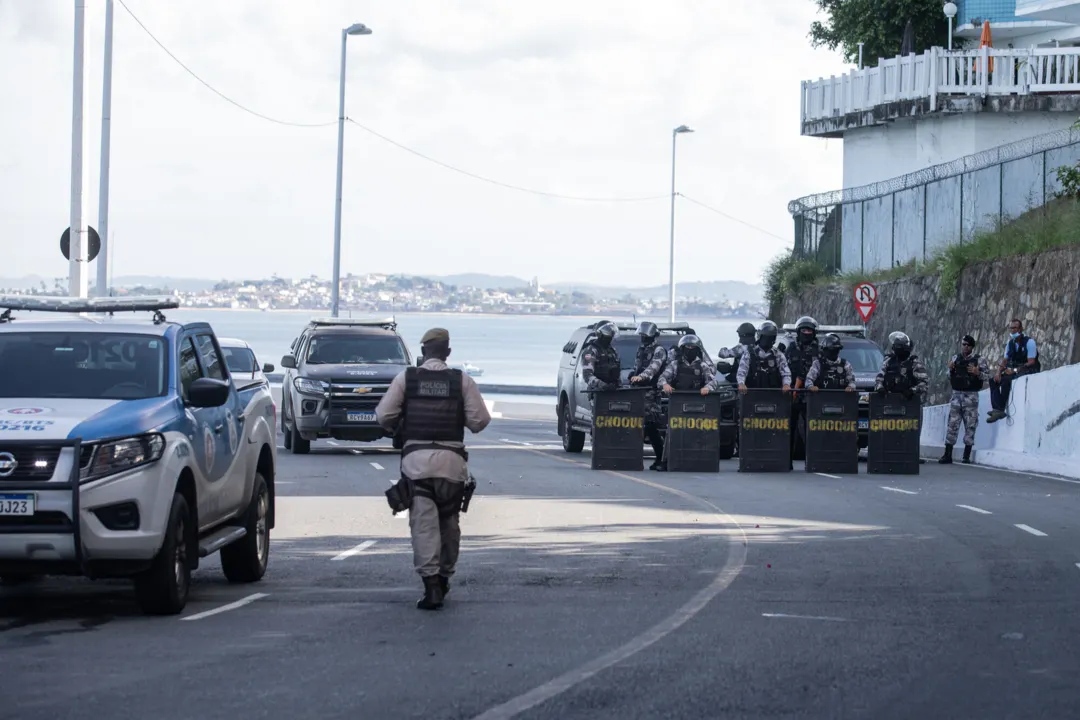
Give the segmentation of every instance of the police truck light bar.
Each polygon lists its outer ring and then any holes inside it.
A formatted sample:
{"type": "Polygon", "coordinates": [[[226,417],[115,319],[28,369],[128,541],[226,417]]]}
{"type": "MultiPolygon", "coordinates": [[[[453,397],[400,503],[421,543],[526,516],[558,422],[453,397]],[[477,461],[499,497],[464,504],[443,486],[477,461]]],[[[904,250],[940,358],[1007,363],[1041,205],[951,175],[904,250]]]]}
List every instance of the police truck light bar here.
{"type": "Polygon", "coordinates": [[[311,325],[340,326],[354,326],[383,327],[396,328],[396,320],[392,318],[378,319],[344,318],[317,318],[310,321],[311,325]]]}
{"type": "Polygon", "coordinates": [[[58,297],[20,295],[0,296],[0,308],[25,311],[70,313],[121,312],[158,311],[180,307],[179,299],[171,296],[143,296],[88,298],[58,297]]]}

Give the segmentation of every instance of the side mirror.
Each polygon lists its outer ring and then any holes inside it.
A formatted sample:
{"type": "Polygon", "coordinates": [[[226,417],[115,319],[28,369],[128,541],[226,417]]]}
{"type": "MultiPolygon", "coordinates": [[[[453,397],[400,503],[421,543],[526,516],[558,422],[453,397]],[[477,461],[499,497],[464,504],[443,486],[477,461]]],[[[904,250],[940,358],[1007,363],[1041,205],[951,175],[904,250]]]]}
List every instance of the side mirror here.
{"type": "Polygon", "coordinates": [[[296,369],[297,365],[295,357],[291,355],[283,356],[281,363],[283,368],[292,369],[296,369]]]}
{"type": "Polygon", "coordinates": [[[263,365],[262,372],[265,373],[273,373],[276,367],[272,364],[267,363],[263,365]]]}
{"type": "Polygon", "coordinates": [[[198,408],[205,408],[220,407],[228,401],[231,386],[228,382],[211,378],[200,378],[194,381],[188,392],[188,405],[198,408]]]}
{"type": "Polygon", "coordinates": [[[423,364],[424,360],[422,357],[418,357],[415,362],[416,366],[417,367],[421,367],[423,364]]]}

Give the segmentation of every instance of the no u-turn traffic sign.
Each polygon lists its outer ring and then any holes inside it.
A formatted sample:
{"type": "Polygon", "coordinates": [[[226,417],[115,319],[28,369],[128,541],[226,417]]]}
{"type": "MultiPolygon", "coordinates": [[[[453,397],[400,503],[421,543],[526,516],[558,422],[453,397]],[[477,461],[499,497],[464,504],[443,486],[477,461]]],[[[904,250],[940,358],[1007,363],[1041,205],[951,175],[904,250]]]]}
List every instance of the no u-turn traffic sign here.
{"type": "Polygon", "coordinates": [[[878,295],[875,286],[868,282],[863,282],[855,286],[854,291],[855,307],[864,323],[868,321],[876,308],[878,295]]]}

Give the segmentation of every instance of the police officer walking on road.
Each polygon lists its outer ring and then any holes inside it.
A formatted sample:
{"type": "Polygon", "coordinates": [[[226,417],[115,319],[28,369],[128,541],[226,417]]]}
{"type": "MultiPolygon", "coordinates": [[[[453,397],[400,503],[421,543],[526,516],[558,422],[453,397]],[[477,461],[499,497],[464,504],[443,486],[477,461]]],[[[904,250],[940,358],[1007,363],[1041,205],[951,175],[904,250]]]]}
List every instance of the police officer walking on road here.
{"type": "Polygon", "coordinates": [[[909,399],[918,396],[922,401],[928,389],[928,374],[921,360],[913,352],[913,343],[905,333],[897,331],[889,334],[889,350],[885,356],[875,382],[875,392],[883,396],[889,393],[898,393],[909,399]]]}
{"type": "Polygon", "coordinates": [[[407,369],[395,377],[375,411],[379,424],[388,430],[398,428],[405,440],[401,454],[401,482],[410,498],[409,519],[415,568],[424,583],[424,595],[417,603],[418,609],[439,610],[449,590],[449,580],[455,571],[460,547],[459,514],[466,497],[466,485],[471,481],[464,442],[464,428],[479,434],[490,422],[491,418],[480,392],[472,378],[458,370],[448,368],[446,361],[450,354],[449,332],[436,327],[425,333],[421,340],[423,362],[420,367],[407,369]]]}
{"type": "Polygon", "coordinates": [[[645,418],[644,431],[654,451],[655,457],[654,463],[650,466],[650,470],[665,470],[663,431],[666,424],[657,389],[660,377],[667,364],[667,351],[657,340],[660,332],[656,324],[645,320],[636,328],[641,341],[636,357],[634,370],[631,372],[630,383],[636,386],[646,386],[650,388],[645,396],[645,418]]]}
{"type": "Polygon", "coordinates": [[[587,384],[587,389],[592,390],[615,389],[619,387],[621,366],[620,358],[614,344],[614,340],[618,333],[616,325],[606,321],[597,327],[594,334],[587,340],[582,355],[582,375],[587,384]]]}
{"type": "Polygon", "coordinates": [[[766,320],[758,328],[755,348],[742,354],[736,376],[736,380],[739,391],[745,393],[748,388],[763,389],[783,389],[786,393],[791,389],[791,373],[785,357],[775,346],[779,328],[772,321],[766,320]]]}
{"type": "Polygon", "coordinates": [[[961,353],[953,356],[948,365],[950,383],[953,389],[946,433],[944,454],[938,461],[942,464],[951,464],[953,460],[953,450],[962,420],[965,428],[963,462],[969,465],[976,431],[978,425],[979,393],[989,379],[989,367],[985,358],[978,354],[974,353],[975,341],[971,335],[965,335],[961,343],[961,353]]]}
{"type": "Polygon", "coordinates": [[[814,359],[806,375],[805,383],[811,392],[816,392],[820,389],[829,390],[844,390],[850,392],[854,392],[856,388],[856,377],[852,366],[847,360],[840,358],[840,352],[843,347],[840,337],[834,333],[829,333],[823,338],[819,357],[814,359]]]}

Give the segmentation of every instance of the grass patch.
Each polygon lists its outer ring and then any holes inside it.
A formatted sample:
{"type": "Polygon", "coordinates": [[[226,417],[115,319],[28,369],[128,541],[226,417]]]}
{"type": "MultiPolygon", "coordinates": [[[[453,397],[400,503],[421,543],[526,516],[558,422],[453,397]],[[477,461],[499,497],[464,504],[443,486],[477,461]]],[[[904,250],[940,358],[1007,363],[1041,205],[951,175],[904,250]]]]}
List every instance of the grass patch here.
{"type": "Polygon", "coordinates": [[[786,297],[797,292],[803,288],[823,280],[834,278],[825,267],[814,261],[796,258],[792,253],[786,252],[771,261],[764,274],[765,298],[769,307],[770,316],[778,312],[786,297]]]}

